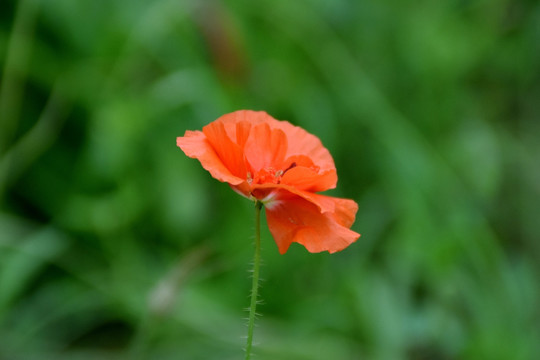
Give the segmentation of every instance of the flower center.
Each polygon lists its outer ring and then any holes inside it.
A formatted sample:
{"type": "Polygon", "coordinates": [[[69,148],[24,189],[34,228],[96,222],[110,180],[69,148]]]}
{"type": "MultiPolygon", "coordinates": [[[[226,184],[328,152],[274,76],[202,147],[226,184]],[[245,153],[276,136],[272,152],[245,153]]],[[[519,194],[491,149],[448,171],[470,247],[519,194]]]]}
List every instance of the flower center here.
{"type": "Polygon", "coordinates": [[[249,171],[247,174],[247,180],[249,184],[279,184],[281,181],[283,175],[292,168],[296,167],[296,163],[294,161],[289,167],[284,170],[277,170],[273,167],[266,167],[258,171],[254,176],[249,171]]]}

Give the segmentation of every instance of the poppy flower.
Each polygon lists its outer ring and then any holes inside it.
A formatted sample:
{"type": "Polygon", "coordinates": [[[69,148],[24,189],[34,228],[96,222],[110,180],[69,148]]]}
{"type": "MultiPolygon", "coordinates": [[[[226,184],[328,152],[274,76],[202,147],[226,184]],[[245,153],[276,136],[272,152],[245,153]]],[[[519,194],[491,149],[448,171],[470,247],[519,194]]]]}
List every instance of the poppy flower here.
{"type": "Polygon", "coordinates": [[[268,226],[281,254],[285,253],[293,242],[301,243],[311,253],[326,251],[332,253],[342,250],[358,239],[361,235],[349,229],[354,221],[358,206],[353,200],[338,198],[323,195],[316,193],[337,187],[337,177],[336,170],[332,156],[317,137],[286,121],[278,121],[265,112],[241,110],[223,116],[203,127],[202,131],[186,131],[185,136],[177,138],[177,144],[187,156],[198,159],[203,167],[217,180],[228,183],[236,192],[248,198],[264,204],[268,226]]]}

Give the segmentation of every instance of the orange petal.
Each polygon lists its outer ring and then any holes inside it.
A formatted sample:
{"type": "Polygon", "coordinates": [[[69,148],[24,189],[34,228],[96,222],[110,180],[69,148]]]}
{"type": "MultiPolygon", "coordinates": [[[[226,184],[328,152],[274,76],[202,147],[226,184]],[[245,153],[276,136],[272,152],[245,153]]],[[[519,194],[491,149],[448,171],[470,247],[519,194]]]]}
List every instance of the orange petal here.
{"type": "Polygon", "coordinates": [[[237,144],[232,141],[227,133],[223,123],[215,121],[203,127],[203,132],[214,150],[221,160],[222,162],[232,174],[242,179],[246,179],[247,175],[246,160],[243,151],[237,144]]]}
{"type": "Polygon", "coordinates": [[[296,242],[305,246],[308,251],[312,253],[326,251],[333,253],[342,250],[358,239],[361,235],[348,228],[354,219],[358,206],[351,200],[326,197],[335,203],[335,211],[322,213],[315,204],[301,197],[296,197],[289,199],[276,201],[266,206],[266,215],[269,228],[282,255],[287,251],[291,243],[296,242]]]}
{"type": "Polygon", "coordinates": [[[277,121],[263,111],[240,110],[226,114],[218,118],[216,121],[223,124],[230,139],[242,147],[246,140],[252,126],[263,123],[267,123],[270,121],[277,121]],[[238,124],[242,124],[239,127],[238,124]]]}
{"type": "Polygon", "coordinates": [[[285,172],[281,180],[282,184],[290,185],[302,190],[316,192],[323,191],[335,188],[337,181],[337,175],[336,171],[332,169],[323,172],[319,171],[315,171],[309,168],[297,166],[285,172]]]}
{"type": "Polygon", "coordinates": [[[292,186],[281,184],[258,184],[252,186],[252,193],[257,199],[269,204],[270,206],[272,201],[285,201],[299,196],[300,197],[316,205],[321,213],[330,212],[335,212],[335,203],[333,200],[335,198],[307,191],[304,191],[292,186]]]}
{"type": "Polygon", "coordinates": [[[333,218],[341,225],[350,228],[354,222],[356,213],[358,209],[358,205],[355,201],[348,199],[336,198],[332,198],[334,202],[335,206],[335,210],[333,214],[333,218]]]}
{"type": "Polygon", "coordinates": [[[233,174],[216,153],[204,134],[199,131],[186,131],[184,137],[177,137],[177,144],[184,152],[189,157],[198,159],[203,167],[205,169],[210,172],[214,178],[220,181],[229,183],[232,185],[238,185],[244,182],[245,180],[233,174]]]}
{"type": "Polygon", "coordinates": [[[314,164],[318,166],[323,170],[335,169],[335,165],[332,157],[328,150],[323,145],[318,137],[309,133],[303,129],[292,124],[286,121],[275,121],[271,126],[281,129],[287,135],[288,144],[287,157],[298,155],[304,155],[310,158],[314,164]]]}
{"type": "Polygon", "coordinates": [[[337,181],[337,174],[335,168],[325,170],[321,170],[309,157],[302,155],[297,155],[286,158],[283,167],[285,169],[282,177],[280,183],[290,185],[302,190],[316,192],[328,190],[336,187],[337,181]]]}
{"type": "Polygon", "coordinates": [[[278,121],[263,111],[242,110],[238,110],[224,115],[216,120],[219,121],[226,125],[227,131],[234,131],[234,127],[236,123],[243,122],[248,122],[254,125],[262,123],[267,123],[270,121],[278,121]]]}
{"type": "Polygon", "coordinates": [[[271,129],[268,123],[262,123],[251,127],[251,132],[245,144],[244,150],[247,159],[253,171],[257,172],[265,168],[272,168],[276,170],[280,169],[284,161],[287,150],[287,139],[283,131],[276,129],[271,129]]]}
{"type": "Polygon", "coordinates": [[[246,142],[249,136],[251,130],[252,124],[246,121],[236,123],[235,129],[236,131],[234,135],[235,140],[236,138],[236,142],[240,147],[242,149],[244,149],[245,145],[246,142]]]}
{"type": "Polygon", "coordinates": [[[285,157],[287,158],[298,155],[304,155],[308,157],[318,166],[323,170],[335,169],[335,165],[332,157],[328,150],[324,147],[319,138],[296,126],[286,121],[280,121],[275,119],[263,111],[240,110],[221,116],[217,121],[222,122],[225,126],[227,132],[231,139],[235,140],[239,144],[241,143],[237,134],[236,124],[242,122],[247,122],[255,125],[265,123],[272,129],[279,129],[285,133],[287,140],[287,151],[285,157]]]}

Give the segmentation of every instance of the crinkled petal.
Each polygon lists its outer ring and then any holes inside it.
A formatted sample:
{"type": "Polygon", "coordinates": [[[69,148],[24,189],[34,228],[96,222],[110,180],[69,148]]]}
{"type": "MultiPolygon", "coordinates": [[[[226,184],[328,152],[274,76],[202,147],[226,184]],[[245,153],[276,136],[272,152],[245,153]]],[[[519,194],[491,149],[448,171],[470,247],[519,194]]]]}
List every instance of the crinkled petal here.
{"type": "Polygon", "coordinates": [[[361,236],[348,228],[354,219],[358,206],[351,200],[328,197],[335,205],[335,212],[323,212],[313,203],[301,197],[274,201],[270,206],[266,206],[267,223],[281,254],[285,253],[294,241],[305,246],[308,251],[313,253],[325,251],[332,253],[343,250],[361,236]]]}
{"type": "Polygon", "coordinates": [[[332,215],[335,220],[341,225],[350,228],[353,224],[355,220],[355,216],[358,210],[358,206],[356,202],[352,200],[348,199],[336,198],[332,198],[334,202],[335,206],[335,210],[332,215]]]}
{"type": "Polygon", "coordinates": [[[321,213],[331,212],[331,213],[335,212],[336,203],[332,200],[337,198],[335,198],[307,191],[304,191],[292,186],[283,184],[261,184],[252,186],[252,194],[258,199],[264,201],[268,208],[269,207],[273,206],[273,202],[283,202],[296,197],[300,197],[310,202],[316,206],[321,213]]]}
{"type": "Polygon", "coordinates": [[[232,141],[229,137],[225,129],[224,124],[218,121],[215,121],[203,127],[203,132],[216,153],[230,172],[234,175],[240,178],[246,179],[248,171],[246,165],[246,161],[243,150],[241,149],[239,145],[232,141]]]}
{"type": "Polygon", "coordinates": [[[239,185],[246,181],[245,180],[233,174],[217,154],[205,135],[200,131],[186,131],[185,136],[177,138],[177,144],[184,152],[188,157],[195,158],[199,160],[204,169],[210,172],[211,176],[220,181],[226,182],[232,185],[239,185]]]}
{"type": "Polygon", "coordinates": [[[235,133],[232,135],[238,145],[242,149],[244,149],[245,145],[250,134],[252,125],[250,122],[244,121],[243,122],[239,122],[235,124],[235,133]]]}
{"type": "Polygon", "coordinates": [[[278,170],[283,164],[287,150],[287,139],[284,132],[278,129],[273,129],[266,123],[262,123],[251,127],[251,132],[245,144],[244,150],[247,159],[253,171],[257,172],[265,168],[271,168],[278,170]]]}
{"type": "MultiPolygon", "coordinates": [[[[280,121],[275,119],[263,111],[240,110],[222,116],[216,120],[223,123],[231,139],[236,139],[241,137],[237,135],[237,129],[236,124],[242,122],[247,122],[253,125],[264,123],[268,124],[271,129],[280,129],[285,133],[287,140],[287,149],[286,158],[298,155],[304,155],[308,157],[323,170],[335,169],[335,165],[332,157],[328,150],[324,147],[319,138],[299,127],[293,125],[287,121],[280,121]]],[[[240,145],[240,140],[236,142],[240,145]]]]}
{"type": "Polygon", "coordinates": [[[277,121],[276,119],[272,126],[281,129],[286,134],[288,141],[287,157],[298,155],[304,155],[308,157],[322,170],[326,170],[335,169],[335,164],[329,151],[324,147],[319,138],[299,127],[293,125],[286,121],[277,121]]]}
{"type": "Polygon", "coordinates": [[[289,185],[305,191],[319,192],[335,188],[337,181],[337,175],[336,170],[333,169],[325,171],[315,171],[309,168],[298,166],[287,171],[283,176],[281,180],[281,183],[289,185]]]}

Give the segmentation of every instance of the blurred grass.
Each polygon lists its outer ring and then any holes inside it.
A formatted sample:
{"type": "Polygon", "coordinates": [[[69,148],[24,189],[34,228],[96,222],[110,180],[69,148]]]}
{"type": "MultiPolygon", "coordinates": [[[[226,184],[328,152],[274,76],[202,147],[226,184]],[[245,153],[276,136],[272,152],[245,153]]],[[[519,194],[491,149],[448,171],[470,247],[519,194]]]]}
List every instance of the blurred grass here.
{"type": "Polygon", "coordinates": [[[332,195],[354,198],[361,206],[353,229],[364,235],[346,251],[336,254],[309,254],[300,246],[294,246],[281,257],[266,229],[263,241],[263,315],[255,334],[259,359],[540,359],[540,284],[538,221],[540,196],[538,158],[540,151],[540,7],[536,1],[443,1],[435,2],[363,1],[233,1],[135,1],[7,0],[0,5],[0,60],[2,65],[0,107],[0,359],[240,359],[250,281],[247,272],[252,255],[253,205],[210,177],[194,160],[186,158],[175,145],[175,138],[188,129],[197,129],[227,112],[243,108],[267,111],[278,119],[286,119],[319,136],[335,157],[340,180],[332,195]]]}

